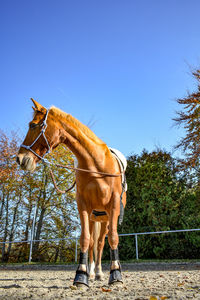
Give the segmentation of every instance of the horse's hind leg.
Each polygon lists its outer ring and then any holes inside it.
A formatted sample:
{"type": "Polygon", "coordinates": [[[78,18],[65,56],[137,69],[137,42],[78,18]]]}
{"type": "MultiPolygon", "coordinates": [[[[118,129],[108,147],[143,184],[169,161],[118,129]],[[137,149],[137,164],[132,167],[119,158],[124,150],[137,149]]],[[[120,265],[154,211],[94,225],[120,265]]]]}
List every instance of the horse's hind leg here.
{"type": "Polygon", "coordinates": [[[102,222],[101,225],[100,235],[98,240],[97,251],[96,263],[95,272],[96,274],[95,279],[98,280],[102,280],[104,277],[104,275],[102,271],[101,258],[102,260],[103,249],[104,247],[106,234],[108,233],[108,222],[102,222]]]}
{"type": "Polygon", "coordinates": [[[109,224],[108,241],[111,249],[110,250],[110,256],[111,260],[110,273],[109,284],[112,284],[116,282],[122,282],[121,269],[119,258],[118,247],[119,239],[117,231],[117,226],[118,218],[120,210],[120,205],[118,201],[119,197],[116,197],[110,210],[109,224]]]}
{"type": "Polygon", "coordinates": [[[81,228],[80,247],[81,248],[80,255],[79,264],[73,284],[77,286],[81,285],[83,286],[84,285],[89,286],[88,281],[89,274],[88,265],[88,250],[90,241],[89,222],[89,213],[85,210],[81,210],[79,206],[78,204],[78,206],[81,223],[81,228]]]}

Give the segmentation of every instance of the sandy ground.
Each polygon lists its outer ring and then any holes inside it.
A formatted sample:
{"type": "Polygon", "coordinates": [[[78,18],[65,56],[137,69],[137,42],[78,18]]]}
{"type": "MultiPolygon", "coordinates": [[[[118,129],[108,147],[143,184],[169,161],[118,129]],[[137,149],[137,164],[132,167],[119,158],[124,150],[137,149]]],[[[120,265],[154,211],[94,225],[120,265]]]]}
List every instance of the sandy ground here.
{"type": "Polygon", "coordinates": [[[122,264],[123,276],[124,283],[116,286],[109,286],[108,281],[109,273],[107,264],[103,266],[105,277],[104,281],[90,281],[90,289],[85,289],[73,287],[73,282],[76,266],[42,266],[34,265],[30,266],[26,265],[18,266],[0,266],[0,300],[37,299],[51,300],[58,299],[79,299],[83,300],[102,299],[132,299],[136,300],[177,299],[200,299],[200,263],[137,263],[133,264],[122,264]]]}

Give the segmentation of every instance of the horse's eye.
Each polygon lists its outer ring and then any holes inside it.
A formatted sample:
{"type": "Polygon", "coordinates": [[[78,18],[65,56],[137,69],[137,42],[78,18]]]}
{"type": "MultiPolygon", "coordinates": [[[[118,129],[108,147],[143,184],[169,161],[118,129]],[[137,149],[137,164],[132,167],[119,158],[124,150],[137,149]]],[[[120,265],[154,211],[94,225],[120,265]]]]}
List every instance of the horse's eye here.
{"type": "Polygon", "coordinates": [[[29,126],[30,129],[35,129],[33,128],[37,127],[38,124],[34,123],[30,123],[29,126]]]}

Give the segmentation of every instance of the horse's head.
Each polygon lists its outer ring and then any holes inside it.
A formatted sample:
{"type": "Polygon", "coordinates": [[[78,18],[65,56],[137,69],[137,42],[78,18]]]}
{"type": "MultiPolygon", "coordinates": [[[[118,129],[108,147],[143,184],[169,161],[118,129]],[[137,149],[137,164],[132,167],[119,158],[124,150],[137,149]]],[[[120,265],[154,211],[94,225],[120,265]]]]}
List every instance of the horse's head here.
{"type": "Polygon", "coordinates": [[[34,104],[33,110],[34,110],[33,120],[29,124],[29,129],[25,138],[19,150],[16,160],[19,165],[25,170],[33,172],[36,167],[36,163],[44,157],[50,150],[58,145],[60,141],[59,133],[59,129],[48,110],[37,102],[31,98],[34,104]]]}

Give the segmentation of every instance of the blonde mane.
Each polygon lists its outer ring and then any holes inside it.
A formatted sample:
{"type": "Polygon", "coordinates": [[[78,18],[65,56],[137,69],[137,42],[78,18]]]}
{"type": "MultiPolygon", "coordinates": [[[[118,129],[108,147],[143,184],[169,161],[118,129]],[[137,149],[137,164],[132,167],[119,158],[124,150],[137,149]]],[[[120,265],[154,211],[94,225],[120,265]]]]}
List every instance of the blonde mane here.
{"type": "Polygon", "coordinates": [[[60,118],[69,122],[83,132],[87,137],[91,139],[98,144],[105,144],[102,140],[95,135],[87,126],[82,123],[77,119],[71,115],[62,111],[62,110],[54,106],[53,105],[50,109],[50,110],[53,114],[55,117],[60,118]]]}

